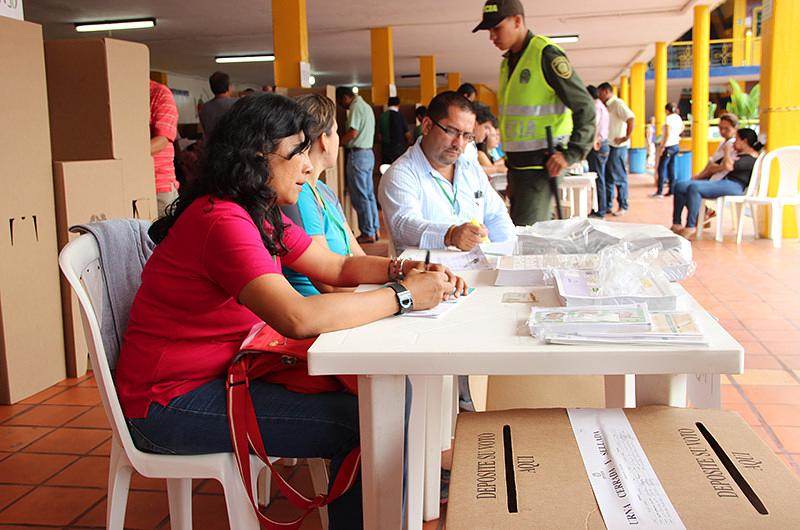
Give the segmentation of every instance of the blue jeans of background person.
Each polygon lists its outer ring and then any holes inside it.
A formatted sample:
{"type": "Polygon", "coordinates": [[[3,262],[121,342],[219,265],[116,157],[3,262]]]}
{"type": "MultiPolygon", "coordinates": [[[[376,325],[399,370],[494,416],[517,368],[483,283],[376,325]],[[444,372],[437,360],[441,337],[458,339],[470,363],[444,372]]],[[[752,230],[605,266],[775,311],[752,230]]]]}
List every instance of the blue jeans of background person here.
{"type": "Polygon", "coordinates": [[[349,152],[346,169],[347,188],[354,208],[357,214],[360,233],[369,236],[376,236],[379,231],[379,217],[373,182],[374,154],[371,149],[354,149],[349,152]]]}
{"type": "Polygon", "coordinates": [[[610,148],[607,141],[602,141],[601,145],[599,150],[591,149],[587,156],[587,160],[590,171],[596,173],[597,177],[596,184],[598,209],[596,213],[602,216],[606,214],[607,206],[605,177],[610,148]]]}
{"type": "Polygon", "coordinates": [[[620,210],[628,210],[628,174],[626,164],[628,156],[628,147],[610,147],[609,158],[606,166],[605,177],[607,211],[613,210],[614,193],[616,189],[618,197],[617,198],[620,210]]]}
{"type": "Polygon", "coordinates": [[[744,186],[737,181],[726,179],[716,181],[696,180],[690,183],[687,189],[686,196],[688,212],[687,220],[686,224],[687,228],[696,228],[701,204],[703,199],[714,199],[722,196],[735,195],[743,195],[744,191],[744,186]]]}
{"type": "MultiPolygon", "coordinates": [[[[356,396],[342,392],[315,394],[304,394],[292,392],[281,386],[253,380],[249,386],[266,450],[270,456],[296,458],[330,458],[331,484],[345,456],[359,444],[358,402],[356,396]]],[[[174,399],[167,406],[152,403],[145,419],[129,419],[128,423],[135,445],[143,451],[165,454],[203,454],[232,451],[227,415],[225,380],[217,379],[174,399]]],[[[361,478],[353,487],[329,506],[330,530],[347,530],[363,528],[361,478]]]]}
{"type": "Polygon", "coordinates": [[[696,181],[692,180],[683,180],[672,183],[673,185],[671,189],[673,197],[673,225],[683,225],[682,218],[683,210],[686,206],[687,202],[687,195],[686,195],[689,185],[696,181]]]}
{"type": "Polygon", "coordinates": [[[664,184],[666,181],[669,186],[669,193],[674,193],[673,188],[676,178],[676,159],[679,152],[679,145],[675,145],[673,146],[665,147],[664,151],[659,161],[658,174],[659,176],[657,190],[657,194],[663,194],[664,184]]]}

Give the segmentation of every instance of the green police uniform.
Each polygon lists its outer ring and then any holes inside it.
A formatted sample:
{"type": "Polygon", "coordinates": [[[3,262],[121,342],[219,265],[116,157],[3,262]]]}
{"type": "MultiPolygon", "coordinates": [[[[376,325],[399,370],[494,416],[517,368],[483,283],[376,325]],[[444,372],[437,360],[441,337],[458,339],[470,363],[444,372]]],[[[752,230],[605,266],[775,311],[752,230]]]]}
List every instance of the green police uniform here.
{"type": "Polygon", "coordinates": [[[556,143],[569,164],[582,160],[592,146],[595,135],[595,113],[594,104],[578,75],[574,72],[563,50],[546,37],[535,36],[529,31],[521,53],[506,52],[502,63],[498,100],[502,146],[507,158],[511,217],[516,225],[528,225],[551,218],[551,193],[548,180],[549,176],[544,166],[547,158],[546,126],[550,126],[556,143]]]}

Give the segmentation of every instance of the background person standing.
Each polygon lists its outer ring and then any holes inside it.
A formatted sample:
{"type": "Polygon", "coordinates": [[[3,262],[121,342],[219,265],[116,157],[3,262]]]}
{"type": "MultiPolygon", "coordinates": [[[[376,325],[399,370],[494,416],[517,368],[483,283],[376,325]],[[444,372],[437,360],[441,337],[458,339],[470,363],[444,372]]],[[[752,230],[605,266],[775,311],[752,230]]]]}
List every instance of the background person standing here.
{"type": "Polygon", "coordinates": [[[605,180],[605,172],[609,154],[608,136],[609,126],[609,116],[608,111],[604,104],[599,100],[597,87],[590,85],[587,90],[594,102],[596,114],[596,132],[595,141],[591,151],[587,154],[587,160],[590,171],[594,172],[597,176],[596,183],[596,188],[598,209],[590,215],[593,217],[602,218],[605,216],[607,203],[606,197],[605,180]]]}
{"type": "Polygon", "coordinates": [[[670,187],[667,196],[673,195],[673,188],[676,178],[676,158],[679,152],[680,136],[684,129],[684,125],[683,121],[678,113],[677,106],[672,103],[667,103],[665,107],[666,113],[666,119],[663,128],[662,138],[659,146],[657,150],[658,166],[658,181],[657,190],[651,197],[660,197],[664,196],[664,185],[666,181],[670,187]]]}
{"type": "Polygon", "coordinates": [[[357,215],[360,234],[357,238],[359,244],[373,243],[378,240],[379,224],[379,217],[372,176],[375,162],[373,147],[375,132],[375,118],[372,108],[348,87],[337,87],[336,92],[337,103],[347,111],[347,120],[344,133],[339,142],[348,148],[349,152],[346,164],[346,180],[352,203],[357,215]]]}
{"type": "Polygon", "coordinates": [[[634,126],[634,114],[628,106],[619,98],[613,95],[613,90],[609,83],[605,82],[598,86],[598,94],[600,99],[607,107],[609,114],[609,142],[610,150],[605,175],[606,197],[607,204],[606,209],[616,216],[624,215],[628,209],[628,181],[627,162],[630,140],[634,126]],[[613,211],[614,190],[617,189],[618,211],[613,211]]]}
{"type": "Polygon", "coordinates": [[[482,21],[473,31],[488,30],[490,39],[495,46],[505,52],[501,66],[498,98],[502,146],[507,158],[508,172],[508,191],[511,207],[511,217],[516,225],[527,225],[551,219],[551,195],[549,178],[558,176],[567,166],[583,159],[595,140],[595,109],[591,99],[562,49],[546,37],[532,34],[525,25],[524,10],[520,0],[489,0],[484,4],[482,21]],[[551,127],[558,150],[552,157],[547,155],[546,126],[551,127]]]}

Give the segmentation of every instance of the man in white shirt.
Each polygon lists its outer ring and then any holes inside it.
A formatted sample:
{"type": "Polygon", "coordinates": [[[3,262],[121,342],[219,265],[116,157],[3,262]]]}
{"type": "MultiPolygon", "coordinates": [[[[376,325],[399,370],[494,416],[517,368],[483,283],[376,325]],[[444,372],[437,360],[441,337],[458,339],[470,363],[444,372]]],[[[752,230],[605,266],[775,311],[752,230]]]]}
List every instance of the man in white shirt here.
{"type": "Polygon", "coordinates": [[[626,166],[630,141],[634,126],[634,114],[628,106],[620,99],[614,95],[611,85],[606,82],[598,86],[598,94],[600,99],[606,106],[609,112],[609,126],[608,139],[610,150],[605,176],[607,211],[612,211],[615,188],[617,191],[619,209],[611,213],[616,216],[624,215],[628,208],[628,176],[626,166]]]}
{"type": "Polygon", "coordinates": [[[679,113],[676,105],[672,103],[667,103],[665,107],[666,115],[666,119],[663,127],[662,138],[657,151],[659,160],[658,169],[658,180],[657,191],[651,197],[660,198],[664,196],[664,185],[666,181],[669,186],[669,190],[666,196],[672,195],[674,185],[676,178],[676,161],[679,151],[680,136],[684,129],[684,125],[679,113]]]}
{"type": "Polygon", "coordinates": [[[515,229],[502,199],[490,185],[487,176],[475,159],[462,156],[465,146],[474,140],[475,112],[471,103],[461,95],[448,91],[440,94],[431,101],[426,117],[422,120],[422,137],[392,165],[382,177],[379,188],[379,198],[395,248],[398,253],[411,246],[427,249],[445,248],[450,246],[469,251],[488,237],[492,241],[507,241],[515,236],[515,229]]]}

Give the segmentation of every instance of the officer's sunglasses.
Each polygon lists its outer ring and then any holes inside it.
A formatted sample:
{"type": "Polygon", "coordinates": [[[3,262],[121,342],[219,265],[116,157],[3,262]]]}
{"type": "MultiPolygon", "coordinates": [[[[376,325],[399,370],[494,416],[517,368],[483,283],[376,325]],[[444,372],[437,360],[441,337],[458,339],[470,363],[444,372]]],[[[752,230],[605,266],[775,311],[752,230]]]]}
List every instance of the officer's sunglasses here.
{"type": "Polygon", "coordinates": [[[461,137],[467,143],[471,142],[475,140],[475,135],[470,132],[465,132],[455,128],[451,127],[446,127],[442,125],[437,121],[431,118],[432,123],[438,127],[447,135],[452,138],[456,138],[461,137]]]}

